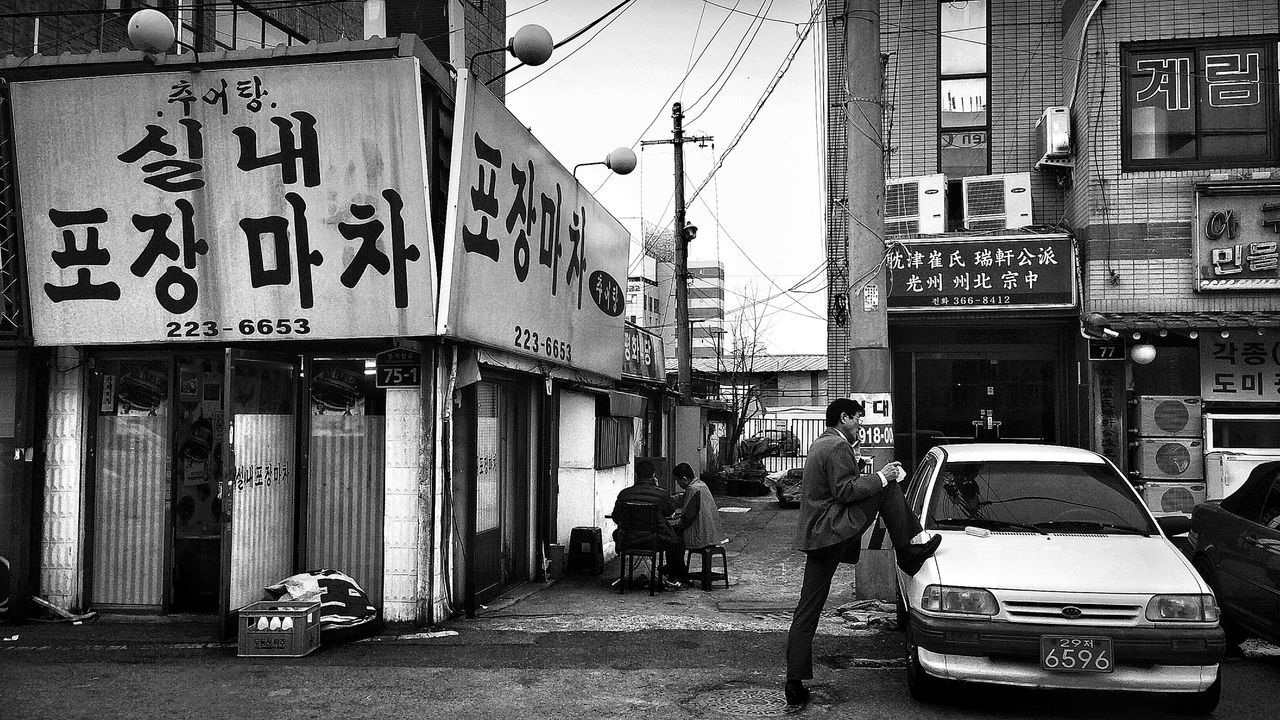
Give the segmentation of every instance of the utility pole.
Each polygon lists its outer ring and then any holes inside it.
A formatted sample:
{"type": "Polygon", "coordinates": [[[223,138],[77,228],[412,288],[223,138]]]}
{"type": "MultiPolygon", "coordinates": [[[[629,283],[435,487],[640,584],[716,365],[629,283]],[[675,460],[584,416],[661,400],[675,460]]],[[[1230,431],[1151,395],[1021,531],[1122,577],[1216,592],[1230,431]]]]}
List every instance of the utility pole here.
{"type": "Polygon", "coordinates": [[[685,142],[708,142],[714,139],[710,136],[685,137],[682,124],[683,120],[682,104],[677,102],[672,105],[673,136],[671,140],[642,141],[641,145],[674,144],[674,214],[676,321],[675,329],[678,361],[677,390],[680,397],[680,404],[689,406],[692,402],[691,375],[691,328],[688,312],[688,243],[696,234],[696,227],[686,226],[686,213],[684,189],[683,146],[685,142]]]}
{"type": "MultiPolygon", "coordinates": [[[[888,346],[887,275],[883,262],[885,254],[883,208],[885,187],[882,140],[882,71],[879,37],[879,0],[845,0],[846,103],[848,240],[850,357],[850,395],[867,406],[861,434],[863,455],[870,454],[873,466],[878,469],[894,459],[891,354],[888,346]]],[[[880,545],[874,539],[856,567],[856,585],[858,598],[891,597],[895,587],[892,550],[876,551],[880,545]]],[[[863,539],[878,537],[878,533],[868,532],[863,539]]]]}

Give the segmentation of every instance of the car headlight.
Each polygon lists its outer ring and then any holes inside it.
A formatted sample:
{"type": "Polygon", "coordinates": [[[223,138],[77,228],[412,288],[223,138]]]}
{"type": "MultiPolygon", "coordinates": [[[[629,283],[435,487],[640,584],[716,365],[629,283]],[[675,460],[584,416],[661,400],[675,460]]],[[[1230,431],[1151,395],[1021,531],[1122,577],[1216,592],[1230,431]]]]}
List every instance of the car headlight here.
{"type": "Polygon", "coordinates": [[[1195,595],[1156,595],[1149,602],[1146,609],[1146,618],[1151,621],[1162,622],[1174,621],[1215,622],[1219,621],[1219,609],[1213,594],[1197,594],[1195,595]]]}
{"type": "Polygon", "coordinates": [[[922,598],[922,609],[937,612],[988,615],[996,615],[999,610],[998,602],[992,593],[982,588],[960,587],[932,584],[925,588],[922,598]]]}

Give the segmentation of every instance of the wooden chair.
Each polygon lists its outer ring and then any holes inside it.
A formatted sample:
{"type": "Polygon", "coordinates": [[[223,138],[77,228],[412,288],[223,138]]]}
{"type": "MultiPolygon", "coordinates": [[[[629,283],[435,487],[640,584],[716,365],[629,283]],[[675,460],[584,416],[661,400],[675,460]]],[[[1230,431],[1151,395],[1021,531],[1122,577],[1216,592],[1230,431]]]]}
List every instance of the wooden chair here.
{"type": "Polygon", "coordinates": [[[663,568],[662,553],[659,543],[659,533],[665,520],[656,504],[637,502],[625,502],[612,519],[625,531],[639,532],[648,531],[650,538],[648,542],[619,548],[619,593],[624,594],[627,586],[632,581],[637,562],[647,562],[650,568],[649,583],[649,595],[653,596],[657,588],[661,586],[661,573],[663,568]]]}

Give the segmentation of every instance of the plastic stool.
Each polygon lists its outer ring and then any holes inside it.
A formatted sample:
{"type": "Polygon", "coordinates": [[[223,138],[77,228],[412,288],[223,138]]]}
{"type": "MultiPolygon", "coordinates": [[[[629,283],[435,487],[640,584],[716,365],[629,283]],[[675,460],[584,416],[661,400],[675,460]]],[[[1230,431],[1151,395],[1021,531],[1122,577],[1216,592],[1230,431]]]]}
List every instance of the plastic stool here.
{"type": "Polygon", "coordinates": [[[566,572],[570,574],[579,573],[598,575],[604,571],[602,533],[600,527],[576,527],[571,530],[567,555],[566,572]]]}
{"type": "MultiPolygon", "coordinates": [[[[702,588],[705,592],[711,590],[713,581],[723,579],[726,588],[730,587],[727,569],[727,558],[725,550],[722,546],[712,545],[694,549],[686,549],[685,554],[686,567],[689,568],[689,562],[694,553],[701,557],[700,572],[702,588]],[[721,556],[723,572],[717,572],[713,570],[713,562],[716,555],[721,556]]],[[[693,578],[694,574],[690,568],[689,576],[693,578]]]]}

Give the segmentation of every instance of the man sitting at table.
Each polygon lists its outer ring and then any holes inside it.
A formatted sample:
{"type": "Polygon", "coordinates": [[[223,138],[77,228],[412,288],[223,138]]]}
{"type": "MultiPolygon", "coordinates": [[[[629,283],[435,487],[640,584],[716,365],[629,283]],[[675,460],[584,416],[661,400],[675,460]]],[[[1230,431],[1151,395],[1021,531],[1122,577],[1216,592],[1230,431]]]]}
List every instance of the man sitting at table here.
{"type": "Polygon", "coordinates": [[[657,530],[657,547],[665,553],[666,577],[662,579],[665,589],[676,589],[688,581],[684,555],[684,545],[680,536],[666,519],[671,518],[678,508],[671,494],[658,485],[655,469],[650,461],[637,459],[635,470],[636,479],[633,485],[619,492],[612,514],[615,521],[621,521],[612,535],[618,551],[635,548],[649,548],[654,539],[654,530],[648,527],[631,527],[624,524],[630,519],[623,506],[629,502],[656,504],[664,520],[657,530]]]}

